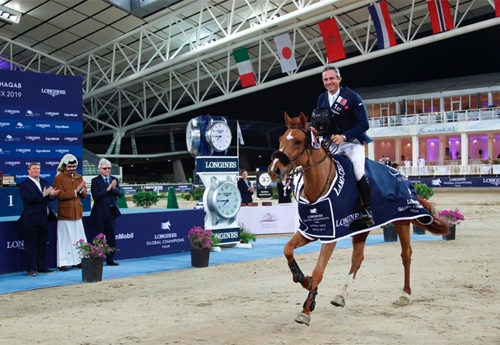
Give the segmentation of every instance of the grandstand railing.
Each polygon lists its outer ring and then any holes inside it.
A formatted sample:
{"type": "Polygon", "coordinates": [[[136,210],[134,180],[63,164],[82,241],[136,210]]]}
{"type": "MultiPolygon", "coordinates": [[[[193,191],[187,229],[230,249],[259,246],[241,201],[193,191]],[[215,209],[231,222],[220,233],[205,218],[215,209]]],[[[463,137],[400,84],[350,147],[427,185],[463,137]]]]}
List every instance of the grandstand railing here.
{"type": "Polygon", "coordinates": [[[473,175],[477,176],[490,175],[500,175],[500,165],[486,164],[472,164],[464,166],[458,165],[431,165],[423,167],[399,167],[399,171],[406,176],[460,176],[473,175]]]}
{"type": "Polygon", "coordinates": [[[402,126],[417,125],[430,124],[454,122],[487,120],[500,119],[500,108],[487,108],[485,109],[475,109],[456,111],[423,113],[419,114],[395,115],[371,118],[369,119],[371,127],[383,127],[402,126]]]}

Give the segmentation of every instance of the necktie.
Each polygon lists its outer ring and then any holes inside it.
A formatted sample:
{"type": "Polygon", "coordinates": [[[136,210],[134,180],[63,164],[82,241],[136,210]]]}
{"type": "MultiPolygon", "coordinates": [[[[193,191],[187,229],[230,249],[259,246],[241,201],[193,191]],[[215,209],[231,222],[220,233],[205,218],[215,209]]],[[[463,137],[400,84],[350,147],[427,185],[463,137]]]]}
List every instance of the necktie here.
{"type": "Polygon", "coordinates": [[[108,178],[105,178],[105,181],[106,185],[109,185],[109,182],[108,178]]]}

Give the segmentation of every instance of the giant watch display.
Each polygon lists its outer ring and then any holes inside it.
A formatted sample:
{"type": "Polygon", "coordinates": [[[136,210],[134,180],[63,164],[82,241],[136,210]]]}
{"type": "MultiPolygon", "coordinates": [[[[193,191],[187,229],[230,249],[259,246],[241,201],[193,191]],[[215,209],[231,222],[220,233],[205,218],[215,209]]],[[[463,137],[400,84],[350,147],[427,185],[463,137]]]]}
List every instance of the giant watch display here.
{"type": "Polygon", "coordinates": [[[201,133],[199,117],[197,117],[190,120],[186,128],[186,139],[187,149],[191,154],[191,155],[195,157],[200,154],[201,137],[201,133]]]}
{"type": "Polygon", "coordinates": [[[229,126],[225,120],[217,120],[211,122],[208,126],[206,130],[205,137],[207,142],[214,151],[219,152],[225,152],[229,147],[231,143],[232,137],[231,131],[229,126]]]}
{"type": "Polygon", "coordinates": [[[212,223],[216,226],[221,220],[227,220],[229,224],[233,222],[241,206],[241,196],[238,188],[231,177],[228,176],[226,181],[219,181],[214,175],[210,181],[210,188],[207,195],[207,206],[212,216],[212,223]]]}

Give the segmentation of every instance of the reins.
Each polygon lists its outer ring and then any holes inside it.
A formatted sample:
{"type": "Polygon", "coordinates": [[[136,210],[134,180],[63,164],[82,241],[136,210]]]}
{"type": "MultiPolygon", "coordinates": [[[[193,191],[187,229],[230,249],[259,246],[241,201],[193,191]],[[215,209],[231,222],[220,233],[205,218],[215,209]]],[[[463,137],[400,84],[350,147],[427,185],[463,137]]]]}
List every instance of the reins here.
{"type": "MultiPolygon", "coordinates": [[[[325,184],[319,193],[318,197],[314,200],[318,200],[323,194],[329,186],[331,181],[330,177],[332,173],[333,167],[333,154],[330,152],[329,147],[331,140],[325,140],[320,144],[324,151],[324,155],[318,162],[314,162],[310,165],[306,167],[301,169],[300,172],[290,171],[288,175],[291,180],[294,176],[300,173],[302,175],[308,170],[312,169],[320,164],[328,158],[330,158],[330,165],[325,184]]],[[[307,152],[307,162],[311,161],[311,157],[310,150],[312,149],[311,144],[309,140],[307,141],[301,152],[292,158],[290,158],[290,162],[292,163],[301,156],[305,152],[307,152]]],[[[308,134],[307,131],[300,127],[296,126],[290,126],[289,129],[297,129],[303,132],[307,138],[308,134]]],[[[304,194],[308,200],[313,200],[309,197],[304,188],[304,194]]],[[[298,201],[296,193],[294,193],[294,197],[296,201],[298,201]]]]}

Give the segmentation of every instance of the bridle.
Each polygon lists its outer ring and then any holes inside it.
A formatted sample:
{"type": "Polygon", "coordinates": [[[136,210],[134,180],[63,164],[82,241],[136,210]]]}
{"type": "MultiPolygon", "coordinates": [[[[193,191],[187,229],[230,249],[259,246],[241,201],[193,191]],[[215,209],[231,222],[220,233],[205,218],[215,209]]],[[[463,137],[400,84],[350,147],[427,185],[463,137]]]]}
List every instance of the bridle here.
{"type": "MultiPolygon", "coordinates": [[[[287,173],[289,179],[293,179],[298,174],[302,175],[308,170],[312,169],[320,164],[328,158],[330,158],[330,165],[328,174],[326,182],[320,192],[318,196],[315,200],[319,199],[327,189],[330,183],[330,178],[333,168],[333,155],[329,149],[329,145],[331,144],[331,140],[326,140],[322,141],[321,145],[324,151],[324,155],[321,159],[316,162],[314,162],[310,165],[297,171],[297,169],[294,169],[295,165],[294,162],[299,158],[306,152],[307,154],[307,162],[311,161],[311,149],[312,149],[310,140],[308,138],[308,132],[301,127],[295,126],[291,126],[287,129],[297,129],[301,131],[305,135],[306,139],[305,143],[301,152],[296,155],[292,158],[289,158],[286,154],[281,151],[274,151],[271,157],[272,160],[276,158],[282,161],[282,164],[291,165],[291,167],[287,173]]],[[[308,200],[312,200],[307,194],[304,188],[304,194],[308,200]]],[[[297,201],[297,197],[295,194],[294,197],[297,201]]]]}

